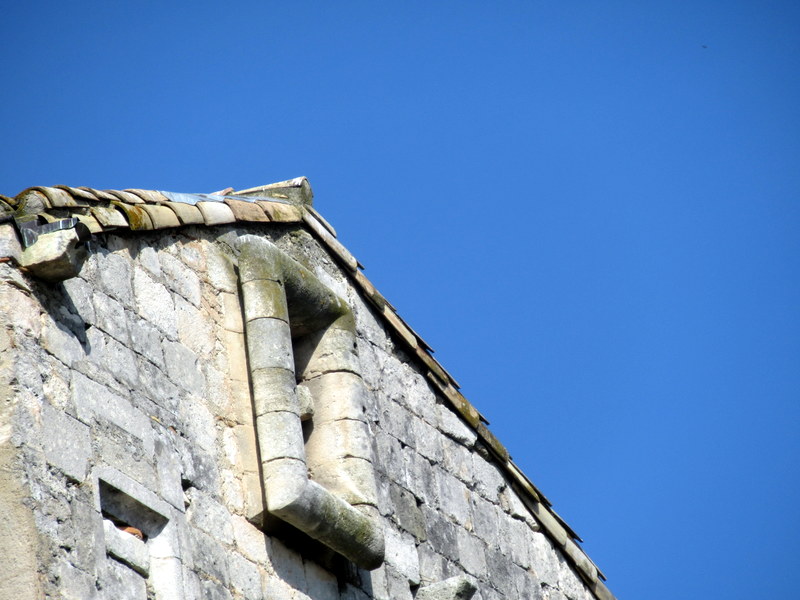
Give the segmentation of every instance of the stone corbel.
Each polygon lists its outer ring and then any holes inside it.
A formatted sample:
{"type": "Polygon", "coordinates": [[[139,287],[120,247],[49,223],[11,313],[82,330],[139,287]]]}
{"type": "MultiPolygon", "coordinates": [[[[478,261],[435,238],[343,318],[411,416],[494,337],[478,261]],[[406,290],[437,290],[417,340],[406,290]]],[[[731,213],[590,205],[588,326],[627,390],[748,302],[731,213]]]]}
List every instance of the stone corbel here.
{"type": "Polygon", "coordinates": [[[48,281],[57,282],[76,277],[87,254],[83,243],[92,237],[87,227],[75,218],[68,218],[41,225],[35,219],[17,220],[17,226],[21,234],[24,248],[20,257],[20,266],[34,276],[48,281]]]}
{"type": "Polygon", "coordinates": [[[355,326],[351,309],[309,271],[266,240],[253,236],[243,236],[239,243],[239,268],[255,423],[267,510],[365,569],[376,569],[384,560],[384,539],[378,511],[370,435],[364,413],[365,391],[356,350],[355,326]],[[313,398],[313,407],[302,407],[302,398],[313,398]],[[314,413],[304,430],[303,417],[314,413]]]}
{"type": "Polygon", "coordinates": [[[478,588],[465,575],[457,576],[432,584],[420,588],[415,596],[415,600],[470,600],[478,588]]]}

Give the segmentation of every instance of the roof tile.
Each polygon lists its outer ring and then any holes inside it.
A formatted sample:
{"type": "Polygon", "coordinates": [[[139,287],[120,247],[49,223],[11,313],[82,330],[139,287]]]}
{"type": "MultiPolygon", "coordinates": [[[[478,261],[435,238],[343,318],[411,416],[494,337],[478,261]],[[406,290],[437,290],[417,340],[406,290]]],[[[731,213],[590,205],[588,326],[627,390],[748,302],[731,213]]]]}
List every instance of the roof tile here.
{"type": "Polygon", "coordinates": [[[199,201],[196,206],[202,214],[205,224],[209,226],[231,223],[236,221],[234,214],[230,208],[225,203],[218,202],[199,201]]]}
{"type": "Polygon", "coordinates": [[[127,228],[129,225],[128,221],[122,212],[112,207],[100,206],[93,206],[90,210],[90,212],[95,219],[105,228],[117,228],[115,227],[127,228]]]}
{"type": "Polygon", "coordinates": [[[119,201],[115,201],[111,203],[123,212],[127,218],[128,224],[131,230],[151,230],[155,228],[149,216],[140,206],[127,204],[119,201]]]}
{"type": "Polygon", "coordinates": [[[169,201],[164,204],[175,213],[180,221],[184,225],[201,225],[205,223],[202,212],[194,205],[169,201]]]}
{"type": "Polygon", "coordinates": [[[302,209],[298,206],[281,202],[272,202],[259,200],[255,202],[265,211],[272,221],[281,222],[297,222],[302,220],[302,209]]]}
{"type": "Polygon", "coordinates": [[[237,220],[251,222],[267,222],[271,220],[270,218],[259,205],[254,202],[250,202],[228,198],[224,201],[230,208],[237,220]]]}
{"type": "Polygon", "coordinates": [[[181,223],[174,211],[165,206],[157,204],[143,204],[136,207],[142,209],[147,213],[150,218],[154,228],[158,229],[174,227],[179,227],[181,223]]]}

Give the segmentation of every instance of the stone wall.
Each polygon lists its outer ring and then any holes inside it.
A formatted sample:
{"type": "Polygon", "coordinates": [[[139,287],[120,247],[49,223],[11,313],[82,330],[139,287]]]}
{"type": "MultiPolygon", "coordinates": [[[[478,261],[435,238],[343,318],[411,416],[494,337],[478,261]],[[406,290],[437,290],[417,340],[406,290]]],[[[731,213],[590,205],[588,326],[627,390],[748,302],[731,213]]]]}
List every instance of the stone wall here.
{"type": "Polygon", "coordinates": [[[8,517],[0,526],[1,598],[151,598],[344,599],[353,600],[469,597],[470,581],[477,587],[473,599],[540,598],[583,600],[593,597],[514,492],[475,433],[437,397],[415,361],[408,357],[327,253],[301,226],[272,224],[268,227],[187,227],[169,232],[102,234],[93,241],[78,277],[50,285],[24,275],[9,262],[0,264],[0,491],[0,512],[8,517]],[[365,418],[369,428],[377,490],[377,515],[384,532],[385,561],[375,570],[366,570],[304,540],[299,531],[268,527],[253,412],[237,261],[237,240],[249,233],[267,238],[305,267],[353,310],[363,382],[368,390],[365,418]],[[456,576],[461,592],[433,585],[456,576]]]}

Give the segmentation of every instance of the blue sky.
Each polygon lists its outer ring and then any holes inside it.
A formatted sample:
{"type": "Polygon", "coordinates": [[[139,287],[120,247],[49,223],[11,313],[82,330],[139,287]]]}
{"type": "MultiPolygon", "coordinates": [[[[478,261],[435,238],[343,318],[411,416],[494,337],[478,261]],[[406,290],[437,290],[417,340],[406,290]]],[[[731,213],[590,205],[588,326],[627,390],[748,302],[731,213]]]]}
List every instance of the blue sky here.
{"type": "Polygon", "coordinates": [[[798,459],[800,455],[800,5],[792,2],[694,2],[321,2],[185,3],[47,2],[7,3],[1,12],[0,193],[12,196],[28,186],[64,184],[116,189],[133,187],[195,192],[244,188],[306,174],[314,186],[317,207],[367,269],[366,274],[432,346],[521,466],[580,535],[619,598],[791,597],[800,551],[798,459]]]}

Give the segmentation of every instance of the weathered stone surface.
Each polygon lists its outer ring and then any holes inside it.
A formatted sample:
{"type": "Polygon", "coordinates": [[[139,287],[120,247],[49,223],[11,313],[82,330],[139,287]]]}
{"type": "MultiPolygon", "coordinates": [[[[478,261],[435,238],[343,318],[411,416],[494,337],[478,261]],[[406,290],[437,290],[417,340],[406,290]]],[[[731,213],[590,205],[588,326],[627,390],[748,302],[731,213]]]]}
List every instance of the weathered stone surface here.
{"type": "MultiPolygon", "coordinates": [[[[146,582],[144,578],[129,567],[114,560],[110,560],[106,562],[105,568],[98,578],[98,584],[99,598],[106,600],[140,600],[146,597],[146,582]]],[[[79,596],[83,598],[88,596],[79,596]]]]}
{"type": "Polygon", "coordinates": [[[272,318],[258,318],[246,324],[250,369],[282,368],[294,372],[294,363],[289,325],[284,321],[272,318]]]}
{"type": "Polygon", "coordinates": [[[142,269],[137,268],[134,272],[133,285],[136,301],[136,308],[141,317],[158,328],[171,339],[175,339],[177,335],[177,323],[172,296],[164,286],[158,283],[142,269]]]}
{"type": "Polygon", "coordinates": [[[130,344],[126,315],[123,305],[110,297],[102,293],[96,293],[93,297],[93,301],[95,317],[94,324],[120,342],[126,345],[130,344]]]}
{"type": "Polygon", "coordinates": [[[116,252],[112,253],[99,253],[92,256],[93,261],[96,262],[96,282],[101,291],[111,297],[115,298],[126,306],[133,307],[132,267],[130,258],[126,252],[116,252]]]}
{"type": "MultiPolygon", "coordinates": [[[[10,261],[0,268],[0,400],[15,403],[0,427],[0,474],[9,472],[2,448],[21,448],[28,466],[25,493],[37,500],[28,507],[11,498],[7,478],[0,482],[0,511],[13,517],[11,530],[0,528],[0,538],[37,539],[50,562],[32,565],[41,571],[42,596],[88,598],[143,593],[141,573],[149,573],[148,583],[155,598],[270,598],[292,600],[438,600],[465,594],[470,581],[479,586],[475,599],[550,598],[589,600],[592,596],[574,570],[576,562],[591,570],[573,543],[574,557],[561,555],[512,488],[513,472],[507,482],[475,433],[426,377],[427,367],[397,348],[380,318],[347,271],[299,225],[238,224],[214,230],[190,226],[174,232],[98,236],[79,276],[51,289],[21,274],[10,261]],[[306,487],[314,492],[301,498],[310,531],[340,517],[378,525],[386,534],[385,562],[372,572],[327,555],[288,549],[271,529],[267,535],[252,523],[263,523],[265,492],[272,481],[306,487]],[[270,240],[320,284],[319,288],[294,282],[306,295],[291,310],[306,311],[317,297],[326,312],[344,297],[356,321],[325,335],[317,320],[300,318],[306,329],[292,330],[268,302],[249,306],[241,301],[236,239],[251,233],[270,240]],[[138,502],[160,514],[167,523],[144,544],[110,528],[104,536],[96,481],[117,485],[138,502]],[[259,461],[295,463],[290,479],[265,472],[259,461]],[[273,321],[244,331],[244,304],[249,322],[273,321]]],[[[13,589],[28,590],[30,582],[7,570],[13,589]]],[[[559,525],[557,543],[570,544],[559,525]]],[[[386,303],[372,287],[372,294],[381,309],[386,303]]]]}
{"type": "Polygon", "coordinates": [[[41,343],[43,348],[69,367],[73,366],[77,361],[82,360],[85,356],[84,350],[80,342],[73,332],[49,319],[46,319],[41,331],[41,343]]]}
{"type": "Polygon", "coordinates": [[[233,544],[233,528],[230,515],[223,506],[211,498],[208,494],[196,489],[189,489],[186,494],[187,511],[186,515],[190,524],[202,530],[217,540],[225,544],[233,544]]]}
{"type": "Polygon", "coordinates": [[[410,535],[399,532],[393,529],[386,529],[386,562],[393,567],[407,579],[410,584],[414,585],[419,584],[420,580],[419,567],[419,561],[414,540],[410,535]]]}
{"type": "Polygon", "coordinates": [[[134,535],[117,528],[110,520],[104,518],[103,522],[106,550],[109,555],[135,571],[143,577],[148,577],[150,569],[150,557],[145,543],[134,535]]]}
{"type": "Polygon", "coordinates": [[[389,483],[388,486],[393,509],[391,515],[400,527],[411,534],[419,541],[424,541],[426,538],[425,524],[423,514],[418,505],[416,498],[409,492],[397,485],[389,483]]]}
{"type": "Polygon", "coordinates": [[[450,578],[446,580],[429,585],[421,587],[414,600],[470,600],[478,587],[467,577],[462,575],[450,578]]]}
{"type": "Polygon", "coordinates": [[[192,270],[177,258],[162,251],[158,256],[162,272],[169,288],[177,293],[196,307],[200,307],[201,293],[201,285],[199,276],[192,270]]]}
{"type": "Polygon", "coordinates": [[[87,425],[76,420],[61,411],[44,404],[42,408],[42,425],[44,430],[50,432],[58,432],[58,435],[45,435],[43,439],[45,455],[49,463],[59,468],[69,477],[79,482],[83,482],[86,476],[88,464],[92,454],[90,433],[87,425]]]}
{"type": "Polygon", "coordinates": [[[188,348],[176,342],[164,341],[162,346],[164,354],[164,361],[166,369],[172,379],[177,385],[190,392],[201,396],[205,390],[205,385],[197,355],[188,348]]]}
{"type": "Polygon", "coordinates": [[[22,253],[22,248],[17,234],[12,223],[4,223],[0,225],[0,257],[5,258],[11,258],[19,264],[22,253]]]}
{"type": "Polygon", "coordinates": [[[79,236],[75,229],[67,229],[40,235],[34,244],[23,250],[20,259],[21,266],[36,277],[49,281],[57,282],[77,276],[80,270],[81,264],[86,254],[84,249],[77,246],[80,241],[79,236]]]}

